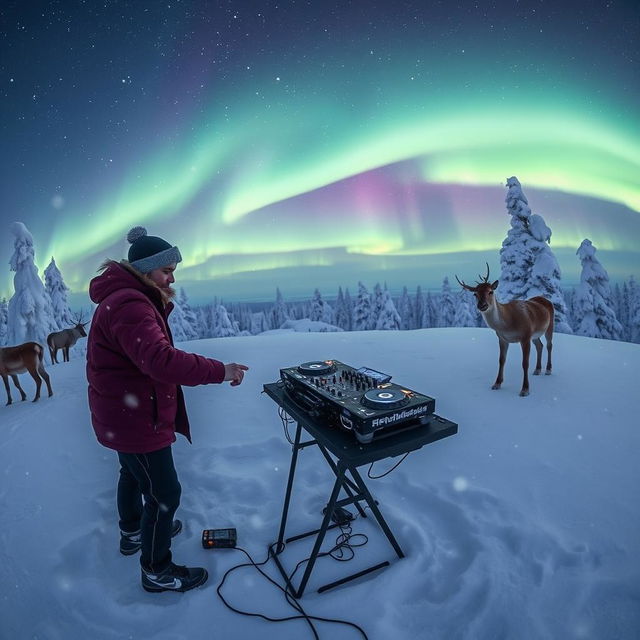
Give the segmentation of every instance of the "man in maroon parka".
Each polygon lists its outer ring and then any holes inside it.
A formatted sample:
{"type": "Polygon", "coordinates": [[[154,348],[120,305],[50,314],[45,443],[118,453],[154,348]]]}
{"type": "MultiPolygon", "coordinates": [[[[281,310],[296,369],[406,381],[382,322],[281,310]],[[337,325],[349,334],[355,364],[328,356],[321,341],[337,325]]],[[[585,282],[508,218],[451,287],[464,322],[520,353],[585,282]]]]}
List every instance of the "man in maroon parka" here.
{"type": "Polygon", "coordinates": [[[170,550],[171,540],[182,528],[181,521],[172,519],[179,505],[181,489],[173,462],[171,446],[178,431],[191,441],[188,421],[181,384],[191,386],[230,381],[233,387],[242,382],[246,366],[234,363],[227,364],[174,348],[167,318],[173,308],[173,271],[182,259],[178,248],[155,236],[149,236],[143,227],[134,227],[126,237],[131,244],[127,261],[107,261],[101,268],[101,274],[91,281],[89,291],[92,301],[98,304],[88,337],[87,352],[88,397],[93,427],[99,443],[118,452],[121,467],[117,491],[121,553],[128,556],[141,550],[141,576],[143,589],[153,592],[171,590],[183,592],[203,584],[209,576],[204,568],[190,568],[173,564],[170,550]]]}

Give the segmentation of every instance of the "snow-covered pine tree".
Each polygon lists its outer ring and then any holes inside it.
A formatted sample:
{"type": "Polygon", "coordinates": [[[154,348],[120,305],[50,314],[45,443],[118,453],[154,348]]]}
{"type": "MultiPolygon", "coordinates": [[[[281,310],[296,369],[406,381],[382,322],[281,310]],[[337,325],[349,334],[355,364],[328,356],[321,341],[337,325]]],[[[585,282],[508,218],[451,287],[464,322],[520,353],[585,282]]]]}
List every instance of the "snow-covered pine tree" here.
{"type": "Polygon", "coordinates": [[[358,293],[354,307],[353,318],[353,331],[361,331],[366,330],[370,327],[371,307],[371,299],[368,291],[363,283],[359,281],[358,286],[358,293]]]}
{"type": "Polygon", "coordinates": [[[514,299],[525,299],[530,272],[533,261],[527,242],[530,236],[528,230],[531,211],[526,197],[517,178],[514,176],[506,180],[508,189],[505,199],[508,213],[511,217],[510,228],[500,250],[501,273],[500,278],[499,295],[501,302],[508,302],[514,299]]]}
{"type": "Polygon", "coordinates": [[[449,327],[453,326],[455,315],[455,303],[447,275],[443,280],[442,291],[440,298],[439,311],[438,327],[449,327]]]}
{"type": "Polygon", "coordinates": [[[6,299],[2,298],[0,301],[0,347],[7,345],[8,329],[8,304],[6,299]]]}
{"type": "Polygon", "coordinates": [[[577,290],[574,312],[575,320],[575,334],[613,340],[622,340],[623,329],[614,312],[608,274],[596,257],[596,249],[589,239],[584,239],[576,252],[582,264],[581,282],[577,290]]]}
{"type": "Polygon", "coordinates": [[[65,284],[61,273],[52,257],[50,262],[44,272],[45,278],[45,289],[51,300],[54,319],[59,329],[64,329],[76,326],[76,321],[69,307],[67,299],[67,294],[70,290],[65,284]]]}
{"type": "Polygon", "coordinates": [[[13,222],[10,228],[16,239],[14,245],[14,252],[10,261],[10,269],[17,273],[14,277],[14,294],[10,299],[8,305],[8,322],[7,345],[16,345],[30,341],[34,341],[46,346],[46,338],[50,332],[57,331],[58,327],[53,316],[51,301],[38,274],[38,270],[34,262],[35,254],[32,235],[22,222],[13,222]]]}
{"type": "Polygon", "coordinates": [[[253,312],[251,315],[251,319],[250,326],[249,330],[252,335],[256,335],[265,331],[269,330],[269,324],[267,320],[266,315],[264,311],[257,312],[253,312]]]}
{"type": "Polygon", "coordinates": [[[339,288],[335,308],[335,325],[346,331],[349,331],[349,315],[341,285],[339,288]]]}
{"type": "Polygon", "coordinates": [[[477,321],[472,309],[476,307],[474,296],[467,290],[463,290],[454,296],[455,308],[453,323],[453,327],[477,327],[477,321]]]}
{"type": "Polygon", "coordinates": [[[174,342],[183,342],[194,338],[190,332],[192,331],[191,327],[189,326],[185,317],[184,312],[178,301],[173,300],[174,307],[169,317],[169,326],[174,342]],[[192,337],[188,337],[190,334],[192,337]]]}
{"type": "Polygon", "coordinates": [[[432,328],[437,326],[438,318],[438,312],[436,299],[429,290],[423,300],[424,301],[421,325],[424,328],[432,328]]]}
{"type": "Polygon", "coordinates": [[[397,305],[397,311],[401,319],[400,328],[404,330],[413,329],[414,312],[410,297],[406,286],[404,286],[397,305]]]}
{"type": "Polygon", "coordinates": [[[200,338],[200,324],[197,315],[191,307],[189,303],[188,297],[183,287],[180,287],[179,295],[177,297],[177,304],[181,309],[184,320],[184,331],[186,336],[185,340],[194,340],[200,338]]]}
{"type": "Polygon", "coordinates": [[[416,291],[415,302],[413,309],[414,313],[413,320],[413,327],[417,329],[423,328],[428,325],[423,324],[425,317],[426,306],[425,303],[425,299],[423,295],[421,286],[419,284],[416,291]]]}
{"type": "Polygon", "coordinates": [[[207,338],[211,337],[211,330],[209,324],[209,306],[199,306],[194,309],[198,322],[198,327],[197,329],[199,338],[207,338]]]}
{"type": "Polygon", "coordinates": [[[271,313],[271,326],[275,329],[280,328],[284,322],[286,322],[289,318],[289,314],[281,293],[278,287],[276,289],[276,301],[271,313]]]}
{"type": "Polygon", "coordinates": [[[511,227],[500,251],[501,269],[500,284],[497,291],[500,302],[508,302],[515,299],[527,299],[538,295],[546,297],[555,306],[555,331],[571,333],[571,329],[566,320],[566,310],[560,286],[560,269],[556,259],[549,246],[551,231],[540,215],[532,214],[526,197],[517,178],[513,176],[507,180],[508,191],[505,200],[508,212],[511,216],[511,227]]]}
{"type": "Polygon", "coordinates": [[[629,311],[629,321],[628,340],[634,343],[640,343],[640,286],[636,283],[635,279],[632,275],[628,281],[629,311]]]}
{"type": "Polygon", "coordinates": [[[382,307],[378,316],[375,329],[378,330],[396,330],[400,329],[401,321],[400,315],[399,315],[388,291],[385,284],[381,300],[382,307]]]}
{"type": "Polygon", "coordinates": [[[345,302],[345,307],[347,314],[348,321],[348,325],[345,331],[351,331],[353,328],[353,303],[349,291],[348,286],[345,290],[344,298],[345,302]]]}
{"type": "Polygon", "coordinates": [[[221,304],[212,305],[212,330],[211,337],[216,338],[229,337],[237,335],[237,330],[225,307],[221,304]]]}
{"type": "Polygon", "coordinates": [[[313,321],[321,321],[330,324],[333,322],[333,310],[329,303],[322,299],[320,291],[316,288],[314,291],[314,295],[311,304],[309,319],[313,321]]]}
{"type": "Polygon", "coordinates": [[[371,307],[370,324],[369,328],[374,329],[377,325],[378,319],[382,310],[384,305],[384,301],[383,290],[378,282],[376,284],[372,296],[371,307]]]}
{"type": "Polygon", "coordinates": [[[543,296],[554,305],[554,330],[563,333],[573,333],[567,319],[566,307],[562,290],[560,286],[561,274],[559,265],[548,243],[550,239],[551,232],[538,215],[532,213],[530,225],[531,232],[537,243],[531,243],[534,260],[531,271],[529,287],[525,297],[543,296]]]}

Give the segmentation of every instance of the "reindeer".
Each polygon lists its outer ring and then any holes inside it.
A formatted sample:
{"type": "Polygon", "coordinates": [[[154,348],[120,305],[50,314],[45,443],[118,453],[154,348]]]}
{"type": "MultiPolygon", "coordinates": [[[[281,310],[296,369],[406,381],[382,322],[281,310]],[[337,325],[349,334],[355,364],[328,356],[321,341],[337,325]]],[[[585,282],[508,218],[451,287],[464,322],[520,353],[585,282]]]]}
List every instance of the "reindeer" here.
{"type": "Polygon", "coordinates": [[[87,335],[84,328],[87,323],[82,323],[82,312],[79,317],[74,318],[76,322],[75,326],[58,332],[54,332],[48,335],[47,340],[52,364],[57,363],[57,353],[58,349],[63,349],[63,362],[69,361],[69,350],[77,341],[81,337],[86,337],[87,335]]]}
{"type": "Polygon", "coordinates": [[[0,348],[0,375],[3,380],[8,398],[7,406],[12,404],[12,400],[8,378],[10,376],[21,395],[22,402],[27,397],[18,380],[18,374],[28,371],[36,383],[37,388],[33,403],[40,399],[41,381],[41,375],[47,386],[49,398],[53,395],[49,376],[44,369],[44,348],[36,342],[28,342],[17,346],[0,348]]]}
{"type": "Polygon", "coordinates": [[[535,344],[537,354],[537,361],[533,376],[541,373],[543,344],[540,338],[544,333],[546,339],[547,355],[546,375],[550,375],[552,370],[551,359],[553,330],[554,326],[554,306],[546,298],[539,296],[526,300],[514,300],[505,304],[499,303],[494,296],[494,292],[498,286],[498,280],[489,284],[489,266],[487,262],[487,273],[474,288],[459,280],[456,274],[456,279],[463,288],[474,293],[477,301],[477,307],[489,327],[495,330],[499,340],[499,368],[497,378],[491,389],[499,389],[503,381],[503,371],[509,343],[519,342],[522,349],[523,382],[520,397],[529,395],[528,371],[531,341],[535,344]]]}

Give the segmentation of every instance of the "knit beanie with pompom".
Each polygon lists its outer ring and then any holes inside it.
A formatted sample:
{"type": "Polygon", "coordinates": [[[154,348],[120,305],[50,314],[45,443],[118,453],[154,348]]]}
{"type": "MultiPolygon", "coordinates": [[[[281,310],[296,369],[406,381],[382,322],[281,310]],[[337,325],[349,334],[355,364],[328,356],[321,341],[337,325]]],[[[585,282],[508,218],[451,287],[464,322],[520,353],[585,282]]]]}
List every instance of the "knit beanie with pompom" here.
{"type": "Polygon", "coordinates": [[[128,260],[132,267],[141,273],[145,274],[168,265],[181,262],[182,258],[179,250],[177,246],[172,246],[167,242],[159,237],[147,235],[147,231],[144,227],[138,226],[131,229],[127,235],[127,240],[131,245],[128,252],[128,260]]]}

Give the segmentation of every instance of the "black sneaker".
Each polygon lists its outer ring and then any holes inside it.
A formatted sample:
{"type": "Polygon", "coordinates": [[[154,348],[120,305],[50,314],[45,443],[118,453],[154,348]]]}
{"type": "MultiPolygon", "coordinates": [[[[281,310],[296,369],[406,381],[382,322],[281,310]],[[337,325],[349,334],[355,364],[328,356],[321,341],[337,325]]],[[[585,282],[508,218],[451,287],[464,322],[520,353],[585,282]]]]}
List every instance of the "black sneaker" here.
{"type": "MultiPolygon", "coordinates": [[[[120,545],[120,553],[127,556],[133,554],[139,551],[141,547],[141,532],[139,529],[138,531],[130,533],[121,532],[120,545]]],[[[173,521],[171,537],[175,537],[182,529],[182,522],[178,519],[173,521]]]]}
{"type": "Polygon", "coordinates": [[[153,573],[142,568],[141,571],[143,588],[149,592],[175,591],[184,592],[200,586],[206,582],[208,578],[208,572],[203,568],[189,568],[185,566],[181,566],[171,563],[162,573],[153,573]]]}

